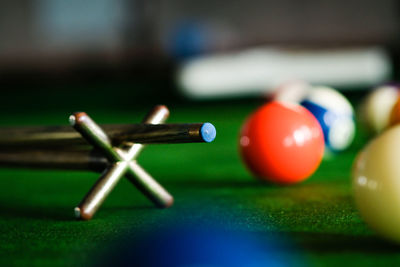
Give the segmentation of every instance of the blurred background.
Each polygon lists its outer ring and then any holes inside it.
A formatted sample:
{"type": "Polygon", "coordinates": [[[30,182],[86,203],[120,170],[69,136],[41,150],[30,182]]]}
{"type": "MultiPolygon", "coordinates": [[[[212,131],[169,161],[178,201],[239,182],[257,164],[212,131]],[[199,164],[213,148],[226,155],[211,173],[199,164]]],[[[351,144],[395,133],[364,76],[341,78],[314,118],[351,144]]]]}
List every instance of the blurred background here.
{"type": "Polygon", "coordinates": [[[302,1],[291,0],[243,1],[211,1],[155,0],[151,1],[103,0],[71,1],[53,0],[1,0],[0,5],[0,96],[2,100],[2,108],[19,108],[32,109],[38,107],[72,108],[93,105],[127,106],[149,103],[165,103],[220,99],[237,99],[265,95],[281,82],[292,79],[303,79],[310,82],[335,86],[346,93],[370,88],[379,83],[398,79],[399,39],[400,34],[399,5],[396,0],[302,1]]]}

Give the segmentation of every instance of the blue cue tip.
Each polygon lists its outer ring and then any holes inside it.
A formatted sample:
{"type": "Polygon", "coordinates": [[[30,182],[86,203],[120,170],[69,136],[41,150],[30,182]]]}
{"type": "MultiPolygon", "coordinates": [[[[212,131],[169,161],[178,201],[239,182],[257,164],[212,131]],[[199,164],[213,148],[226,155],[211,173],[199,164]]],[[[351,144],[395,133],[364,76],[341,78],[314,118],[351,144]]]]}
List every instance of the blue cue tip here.
{"type": "Polygon", "coordinates": [[[215,139],[216,135],[216,129],[213,124],[206,122],[208,123],[204,123],[201,128],[200,131],[201,136],[205,142],[211,142],[215,139]]]}

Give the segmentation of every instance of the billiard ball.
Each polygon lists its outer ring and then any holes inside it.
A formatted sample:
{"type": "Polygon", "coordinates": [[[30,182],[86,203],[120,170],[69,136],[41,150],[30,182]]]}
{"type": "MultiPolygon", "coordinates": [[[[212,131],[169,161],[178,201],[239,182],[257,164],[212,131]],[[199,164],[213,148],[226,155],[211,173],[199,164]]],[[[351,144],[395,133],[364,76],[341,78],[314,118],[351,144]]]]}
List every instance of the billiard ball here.
{"type": "Polygon", "coordinates": [[[386,238],[394,241],[400,243],[400,167],[398,159],[398,149],[400,146],[400,125],[397,125],[384,132],[373,140],[359,153],[354,162],[352,176],[352,182],[357,206],[363,218],[369,226],[381,235],[386,238]]]}
{"type": "Polygon", "coordinates": [[[389,126],[392,126],[397,124],[400,123],[400,96],[398,96],[396,101],[391,111],[389,119],[389,126]]]}
{"type": "Polygon", "coordinates": [[[397,86],[391,85],[387,85],[378,87],[371,92],[366,98],[361,105],[359,115],[361,123],[362,122],[366,129],[375,134],[382,132],[389,125],[391,112],[399,96],[399,91],[397,86]]]}
{"type": "Polygon", "coordinates": [[[311,175],[318,167],[324,154],[324,143],[322,130],[316,118],[305,108],[297,104],[284,103],[276,101],[272,101],[264,105],[254,112],[247,120],[243,126],[241,131],[239,144],[241,153],[245,163],[252,173],[264,180],[281,184],[290,184],[302,181],[311,175]]]}
{"type": "Polygon", "coordinates": [[[346,149],[352,142],[354,138],[355,132],[354,111],[352,106],[348,100],[340,92],[328,87],[318,86],[312,88],[301,104],[309,110],[316,118],[320,124],[323,130],[325,143],[329,151],[337,152],[346,149]]]}

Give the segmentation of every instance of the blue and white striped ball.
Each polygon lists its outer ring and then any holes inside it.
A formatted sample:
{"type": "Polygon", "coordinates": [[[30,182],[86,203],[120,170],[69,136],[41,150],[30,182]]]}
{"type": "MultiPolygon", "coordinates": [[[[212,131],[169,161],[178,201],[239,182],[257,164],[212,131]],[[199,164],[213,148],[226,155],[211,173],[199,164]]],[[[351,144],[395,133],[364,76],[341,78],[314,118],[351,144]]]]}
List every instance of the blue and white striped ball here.
{"type": "Polygon", "coordinates": [[[302,100],[301,104],[309,110],[318,120],[323,130],[325,143],[327,148],[332,151],[335,152],[341,151],[349,147],[354,138],[355,130],[354,111],[352,106],[348,100],[339,92],[329,87],[317,86],[319,87],[313,87],[307,96],[302,100]]]}

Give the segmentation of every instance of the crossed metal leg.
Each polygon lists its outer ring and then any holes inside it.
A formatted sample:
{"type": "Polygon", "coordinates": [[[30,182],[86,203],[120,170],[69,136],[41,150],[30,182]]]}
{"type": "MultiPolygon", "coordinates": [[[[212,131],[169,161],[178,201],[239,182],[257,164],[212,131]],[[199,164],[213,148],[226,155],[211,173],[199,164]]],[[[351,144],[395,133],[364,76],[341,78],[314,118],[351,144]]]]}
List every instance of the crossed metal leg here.
{"type": "MultiPolygon", "coordinates": [[[[110,162],[110,166],[106,168],[99,179],[91,189],[75,210],[75,217],[86,220],[91,219],[108,195],[123,176],[125,176],[144,194],[155,204],[159,207],[163,208],[171,206],[173,202],[173,197],[136,162],[136,158],[144,146],[140,144],[132,143],[123,144],[123,148],[114,147],[111,141],[102,129],[84,112],[79,112],[70,116],[70,123],[86,140],[105,155],[110,162]]],[[[164,106],[157,106],[144,118],[143,123],[154,124],[164,123],[169,114],[168,109],[164,106]]]]}

